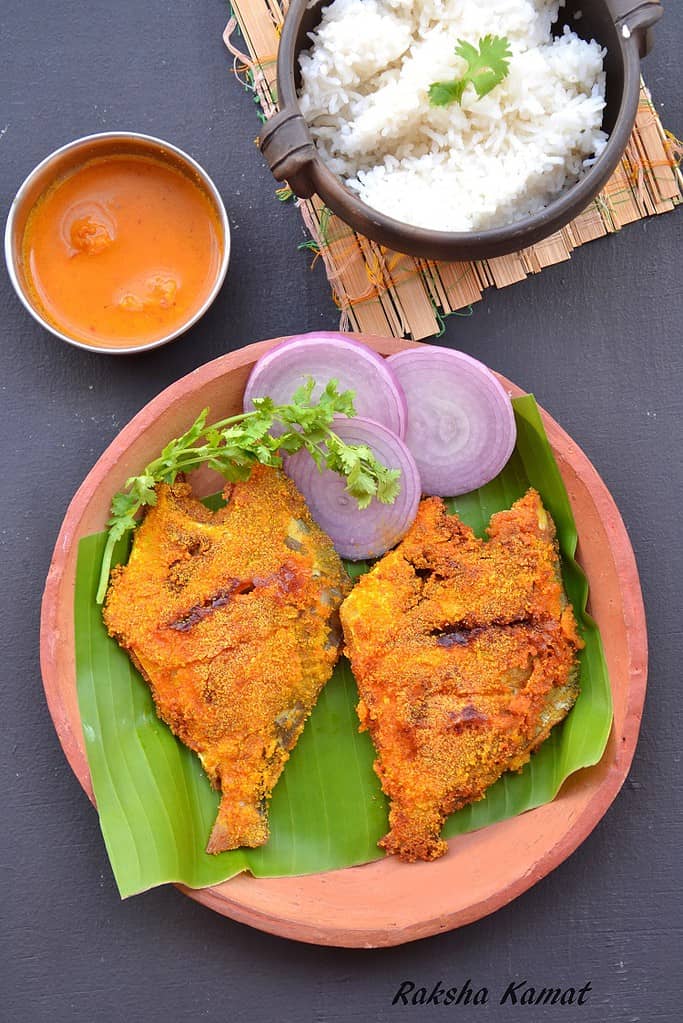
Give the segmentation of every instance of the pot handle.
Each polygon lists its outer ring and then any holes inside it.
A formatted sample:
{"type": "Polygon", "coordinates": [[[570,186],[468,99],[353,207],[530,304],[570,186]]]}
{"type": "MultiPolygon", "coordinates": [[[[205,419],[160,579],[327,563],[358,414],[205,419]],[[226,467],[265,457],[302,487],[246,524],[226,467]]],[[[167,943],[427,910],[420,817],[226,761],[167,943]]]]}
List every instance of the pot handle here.
{"type": "Polygon", "coordinates": [[[652,34],[650,30],[662,16],[663,10],[660,0],[609,0],[615,23],[622,31],[626,30],[636,38],[641,59],[650,52],[652,45],[652,34]]]}
{"type": "Polygon", "coordinates": [[[299,198],[308,199],[315,193],[315,186],[312,179],[311,171],[313,163],[316,158],[316,150],[307,125],[300,111],[285,108],[266,122],[259,140],[260,150],[265,157],[276,180],[285,181],[299,198]]]}

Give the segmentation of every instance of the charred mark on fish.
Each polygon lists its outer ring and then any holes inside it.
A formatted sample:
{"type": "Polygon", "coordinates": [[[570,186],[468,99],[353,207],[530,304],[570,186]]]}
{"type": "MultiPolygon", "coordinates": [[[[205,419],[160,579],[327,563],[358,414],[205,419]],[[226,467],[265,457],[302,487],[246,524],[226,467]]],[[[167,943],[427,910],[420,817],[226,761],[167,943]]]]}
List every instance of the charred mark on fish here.
{"type": "Polygon", "coordinates": [[[437,645],[447,648],[451,647],[455,645],[462,646],[466,646],[472,638],[483,630],[477,629],[453,628],[436,634],[437,641],[437,645]]]}
{"type": "Polygon", "coordinates": [[[256,576],[251,580],[229,579],[228,583],[205,601],[192,607],[186,614],[170,623],[166,626],[175,631],[185,632],[218,609],[227,606],[235,596],[250,593],[257,588],[275,585],[283,596],[293,593],[301,586],[302,582],[300,575],[290,563],[285,562],[277,571],[261,578],[256,576]]]}
{"type": "Polygon", "coordinates": [[[458,646],[465,647],[474,639],[480,635],[493,629],[501,629],[517,627],[531,627],[534,623],[532,619],[516,619],[508,621],[495,621],[485,626],[469,626],[465,623],[461,622],[442,628],[432,630],[431,636],[435,637],[438,645],[447,648],[458,646]]]}
{"type": "Polygon", "coordinates": [[[249,593],[254,590],[255,584],[250,580],[231,579],[226,587],[222,588],[201,604],[196,605],[190,609],[186,615],[168,624],[168,628],[181,632],[186,631],[219,608],[226,606],[237,594],[249,593]]]}
{"type": "Polygon", "coordinates": [[[445,729],[450,732],[459,733],[465,730],[473,727],[486,725],[489,721],[489,717],[470,704],[459,711],[449,711],[447,714],[448,723],[445,729]]]}
{"type": "Polygon", "coordinates": [[[470,641],[487,629],[483,626],[469,626],[463,622],[459,622],[446,627],[432,630],[431,635],[435,638],[438,645],[447,648],[455,646],[467,646],[470,641]]]}

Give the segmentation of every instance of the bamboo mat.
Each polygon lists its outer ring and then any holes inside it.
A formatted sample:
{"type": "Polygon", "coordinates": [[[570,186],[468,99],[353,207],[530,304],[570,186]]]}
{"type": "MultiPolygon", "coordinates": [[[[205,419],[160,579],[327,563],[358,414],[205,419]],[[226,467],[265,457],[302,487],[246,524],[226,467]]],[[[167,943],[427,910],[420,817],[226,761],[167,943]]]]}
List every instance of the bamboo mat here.
{"type": "MultiPolygon", "coordinates": [[[[416,340],[444,332],[444,316],[470,309],[488,287],[504,288],[550,266],[568,260],[574,249],[592,240],[617,232],[625,225],[645,217],[668,212],[683,201],[683,178],[678,168],[680,145],[664,130],[644,82],[634,130],[618,169],[600,195],[581,215],[562,230],[534,246],[508,256],[468,263],[433,262],[395,253],[354,232],[316,197],[295,201],[312,239],[304,245],[324,264],[334,300],[341,313],[340,328],[378,335],[403,337],[416,340]]],[[[233,15],[224,32],[224,42],[234,57],[234,72],[246,88],[253,93],[259,118],[263,121],[277,111],[276,64],[279,37],[288,0],[232,0],[233,15]],[[245,44],[235,39],[238,27],[245,44]]],[[[294,198],[286,187],[275,190],[279,200],[294,198]]]]}

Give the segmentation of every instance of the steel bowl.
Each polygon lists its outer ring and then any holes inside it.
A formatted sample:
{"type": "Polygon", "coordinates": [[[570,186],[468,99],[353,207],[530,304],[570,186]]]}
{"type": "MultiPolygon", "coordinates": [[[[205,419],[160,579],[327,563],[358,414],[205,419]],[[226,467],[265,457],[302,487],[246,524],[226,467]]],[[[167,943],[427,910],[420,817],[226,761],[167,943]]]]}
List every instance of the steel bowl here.
{"type": "Polygon", "coordinates": [[[566,23],[583,38],[595,38],[606,50],[605,66],[607,86],[606,103],[602,127],[610,136],[604,151],[586,174],[538,213],[503,227],[474,232],[442,232],[410,226],[367,206],[323,163],[298,104],[299,54],[311,44],[308,35],[320,22],[322,9],[329,0],[292,0],[282,31],[276,68],[280,111],[266,123],[259,145],[277,181],[286,181],[296,195],[305,199],[317,193],[327,206],[356,231],[396,251],[426,258],[454,261],[490,258],[521,250],[554,233],[580,214],[607,183],[626,148],[637,112],[640,90],[640,60],[649,50],[651,43],[650,29],[662,15],[660,0],[569,0],[560,13],[559,32],[566,23]]]}
{"type": "Polygon", "coordinates": [[[215,298],[225,278],[230,258],[230,229],[225,207],[215,184],[203,168],[188,154],[164,140],[143,134],[122,131],[93,134],[73,141],[56,150],[38,164],[21,185],[11,205],[5,231],[5,257],[10,278],[18,297],[31,315],[47,330],[61,340],[82,349],[103,354],[122,355],[146,351],[168,343],[189,329],[207,310],[215,298]],[[91,345],[62,331],[49,322],[33,298],[28,282],[23,256],[23,240],[28,218],[36,203],[51,185],[90,159],[117,154],[154,156],[187,175],[202,189],[214,208],[219,223],[222,247],[222,256],[213,285],[202,306],[183,323],[165,336],[143,344],[113,347],[91,345]]]}

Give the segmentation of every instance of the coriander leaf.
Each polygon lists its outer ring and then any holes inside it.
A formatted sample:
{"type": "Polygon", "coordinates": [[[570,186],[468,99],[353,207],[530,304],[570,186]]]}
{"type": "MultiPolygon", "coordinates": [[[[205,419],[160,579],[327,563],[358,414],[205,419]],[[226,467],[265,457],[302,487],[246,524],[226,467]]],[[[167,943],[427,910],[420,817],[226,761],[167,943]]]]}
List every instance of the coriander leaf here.
{"type": "Polygon", "coordinates": [[[209,409],[205,407],[188,430],[179,438],[169,444],[162,454],[162,458],[165,457],[165,452],[170,449],[171,453],[176,450],[188,447],[203,434],[205,427],[209,409]]]}
{"type": "Polygon", "coordinates": [[[280,457],[274,453],[272,449],[267,445],[257,445],[254,449],[254,454],[258,462],[265,465],[280,466],[282,461],[280,457]]]}
{"type": "Polygon", "coordinates": [[[252,463],[246,463],[241,465],[236,462],[226,465],[217,461],[210,466],[222,474],[229,483],[247,480],[251,473],[252,463]]]}
{"type": "Polygon", "coordinates": [[[140,506],[145,505],[154,504],[156,500],[156,495],[155,491],[156,481],[152,476],[145,474],[135,478],[131,487],[131,495],[140,506]]]}
{"type": "Polygon", "coordinates": [[[261,418],[256,417],[249,422],[245,423],[242,433],[246,441],[259,441],[268,433],[272,425],[272,416],[266,415],[261,418]]]}
{"type": "Polygon", "coordinates": [[[308,405],[311,400],[312,394],[315,386],[315,382],[313,378],[309,378],[306,383],[297,389],[293,395],[291,405],[294,406],[303,406],[308,405]]]}
{"type": "Polygon", "coordinates": [[[311,456],[319,471],[322,472],[325,467],[332,468],[329,457],[318,445],[311,443],[306,439],[303,440],[303,445],[311,456]]]}
{"type": "Polygon", "coordinates": [[[253,399],[254,410],[207,425],[208,409],[204,409],[184,434],[168,443],[157,458],[144,468],[140,475],[128,478],[123,491],[112,498],[109,533],[104,553],[96,599],[102,604],[106,593],[115,543],[136,528],[140,510],[157,502],[157,486],[161,483],[173,484],[179,475],[204,465],[221,474],[229,483],[248,479],[255,462],[279,468],[282,464],[281,452],[292,453],[306,447],[319,469],[329,468],[347,479],[347,490],[357,501],[359,508],[367,507],[373,498],[391,503],[399,492],[399,472],[382,465],[366,445],[347,445],[331,429],[334,416],[355,416],[352,391],[340,391],[336,380],[329,380],[317,401],[312,400],[316,382],[310,377],[295,393],[290,404],[277,405],[268,397],[253,399]]]}
{"type": "Polygon", "coordinates": [[[400,469],[390,469],[377,460],[370,448],[365,445],[348,445],[336,435],[331,432],[328,442],[328,457],[326,463],[328,468],[339,473],[347,478],[347,492],[356,499],[359,509],[367,508],[373,498],[385,503],[393,503],[400,492],[400,469]]]}
{"type": "Polygon", "coordinates": [[[390,504],[394,503],[400,491],[400,471],[388,469],[382,466],[377,476],[377,498],[381,503],[390,504]]]}
{"type": "Polygon", "coordinates": [[[462,99],[462,95],[466,84],[465,80],[454,80],[447,82],[435,82],[430,85],[429,90],[429,101],[432,106],[447,106],[454,102],[460,103],[462,99]]]}
{"type": "Polygon", "coordinates": [[[131,494],[121,493],[117,493],[112,500],[111,507],[112,516],[116,518],[128,515],[135,506],[135,501],[131,494]]]}
{"type": "Polygon", "coordinates": [[[356,413],[353,398],[354,396],[352,391],[340,392],[338,388],[338,383],[335,379],[331,379],[326,386],[320,398],[320,404],[324,407],[328,407],[333,414],[340,414],[349,417],[354,417],[356,413]]]}
{"type": "Polygon", "coordinates": [[[279,439],[280,443],[279,445],[280,449],[288,454],[296,453],[304,444],[304,440],[301,434],[297,432],[292,432],[281,435],[279,439]]]}
{"type": "Polygon", "coordinates": [[[274,402],[269,397],[253,398],[252,403],[257,412],[271,413],[275,408],[274,402]]]}
{"type": "Polygon", "coordinates": [[[376,481],[363,463],[359,461],[350,472],[347,479],[347,490],[354,496],[359,496],[364,498],[366,496],[373,497],[376,492],[376,481]]]}
{"type": "Polygon", "coordinates": [[[507,76],[509,68],[509,61],[512,56],[508,39],[500,36],[486,35],[480,40],[479,51],[469,43],[461,40],[456,50],[456,54],[464,58],[468,64],[467,78],[472,82],[479,97],[483,97],[495,87],[507,76]]]}
{"type": "Polygon", "coordinates": [[[467,67],[462,77],[445,82],[441,81],[432,83],[429,88],[429,99],[432,106],[445,106],[455,102],[461,103],[466,86],[471,83],[480,99],[489,93],[507,76],[509,69],[509,62],[512,55],[507,37],[488,34],[480,39],[478,49],[466,40],[459,39],[455,51],[456,55],[465,60],[467,67]]]}
{"type": "Polygon", "coordinates": [[[359,510],[364,510],[370,506],[372,500],[372,496],[368,494],[364,493],[357,494],[352,492],[350,488],[346,487],[352,497],[353,496],[357,502],[359,510]]]}

